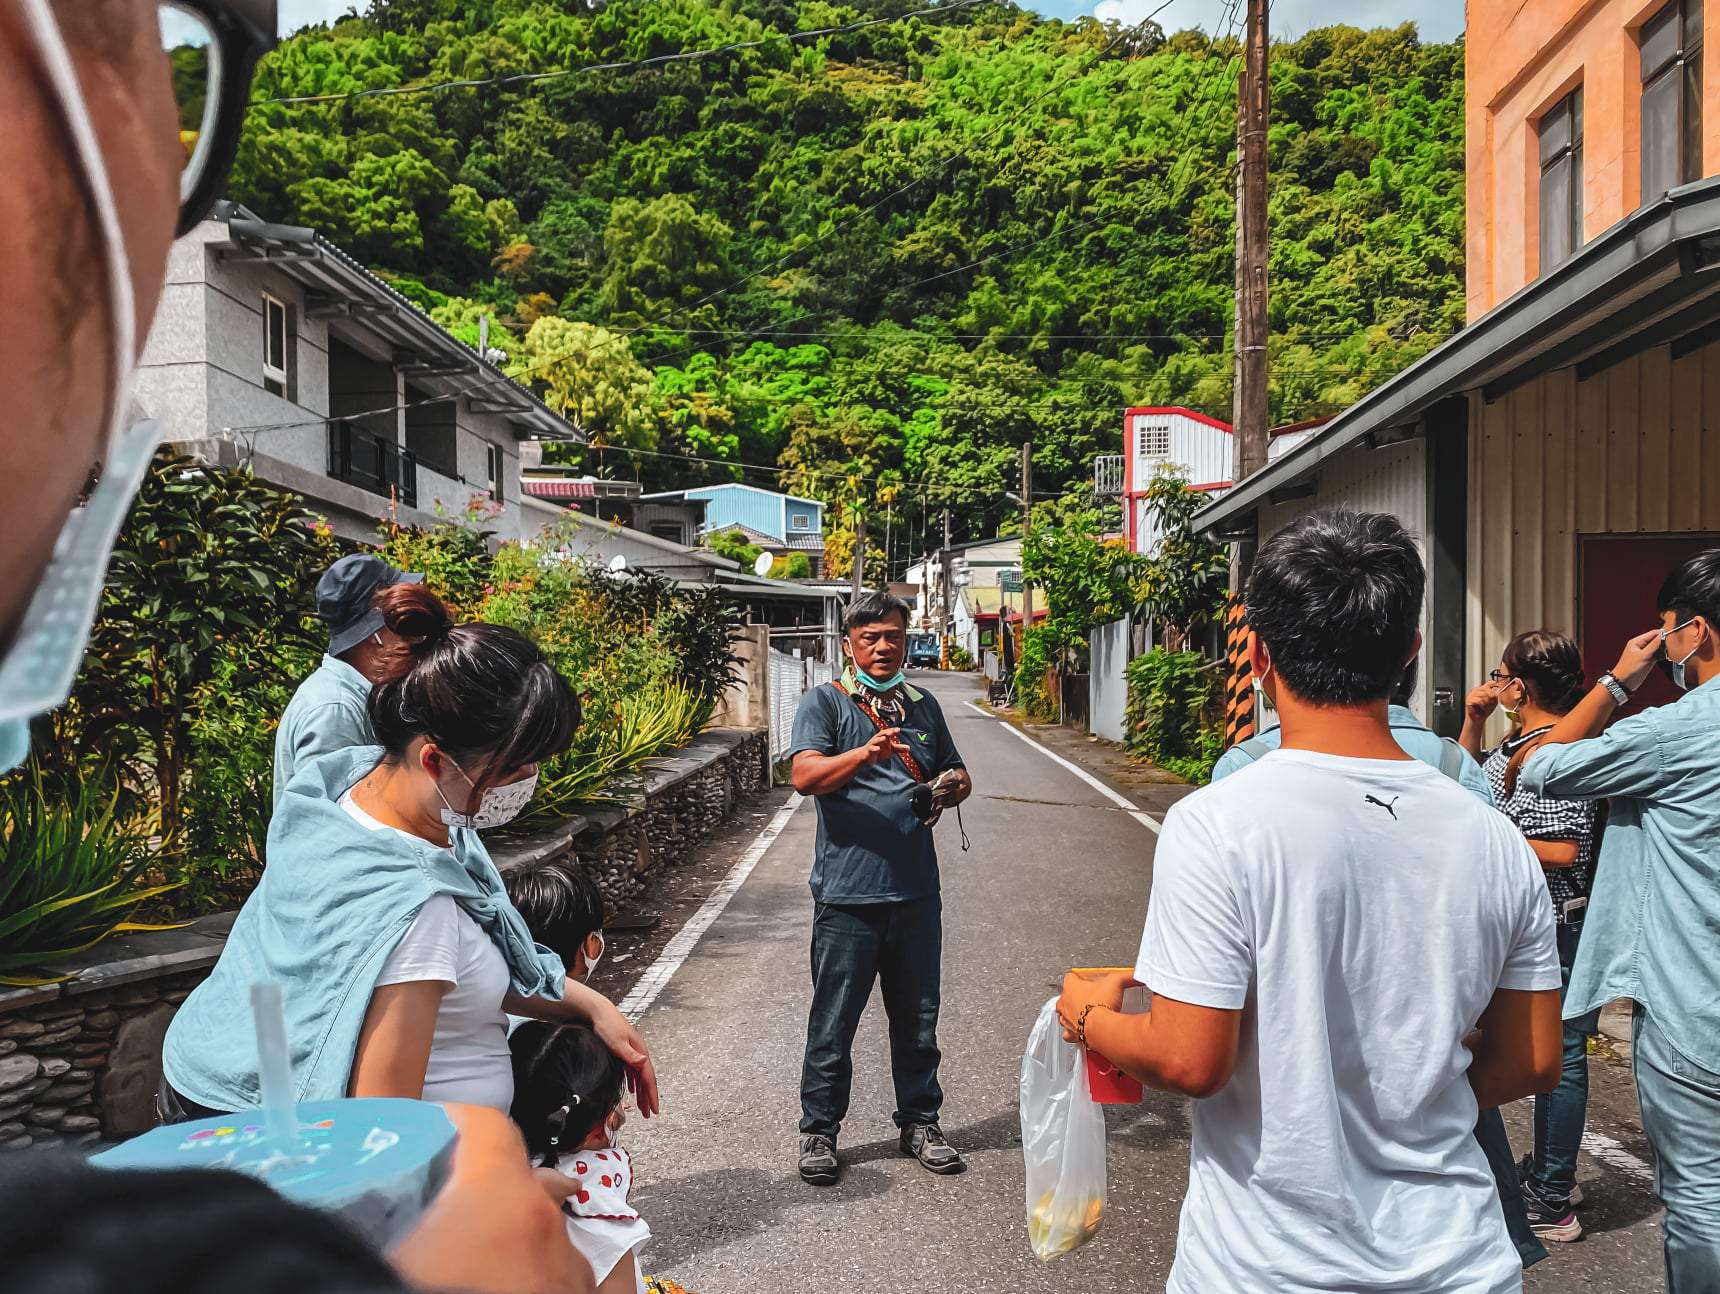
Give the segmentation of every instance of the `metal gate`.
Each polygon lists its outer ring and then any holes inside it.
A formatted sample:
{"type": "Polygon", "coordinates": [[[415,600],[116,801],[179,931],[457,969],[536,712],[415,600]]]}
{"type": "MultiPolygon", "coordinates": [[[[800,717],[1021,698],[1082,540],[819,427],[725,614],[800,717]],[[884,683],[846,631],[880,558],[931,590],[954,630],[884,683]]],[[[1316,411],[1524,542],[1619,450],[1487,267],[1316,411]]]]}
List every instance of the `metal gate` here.
{"type": "Polygon", "coordinates": [[[798,658],[770,649],[769,656],[770,754],[773,763],[781,759],[791,744],[793,723],[801,698],[809,689],[833,681],[836,669],[831,662],[798,658]]]}

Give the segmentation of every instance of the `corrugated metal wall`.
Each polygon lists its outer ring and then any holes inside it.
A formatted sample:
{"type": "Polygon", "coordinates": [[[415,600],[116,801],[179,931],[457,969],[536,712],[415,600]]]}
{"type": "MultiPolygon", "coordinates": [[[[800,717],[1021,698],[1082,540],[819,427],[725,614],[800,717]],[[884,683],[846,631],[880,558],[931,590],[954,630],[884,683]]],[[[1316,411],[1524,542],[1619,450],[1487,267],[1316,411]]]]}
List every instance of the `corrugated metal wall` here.
{"type": "Polygon", "coordinates": [[[785,538],[784,508],[782,496],[745,487],[724,485],[691,489],[687,492],[689,497],[709,500],[705,528],[715,530],[737,522],[761,533],[771,535],[778,539],[785,538]]]}
{"type": "MultiPolygon", "coordinates": [[[[1343,507],[1396,516],[1415,541],[1425,564],[1430,552],[1426,458],[1424,444],[1418,439],[1377,449],[1358,446],[1338,455],[1322,469],[1316,494],[1306,498],[1261,508],[1259,535],[1262,542],[1300,516],[1323,507],[1343,507]]],[[[1429,720],[1425,684],[1429,670],[1421,669],[1410,706],[1425,722],[1429,720]]],[[[1425,602],[1421,630],[1424,641],[1428,640],[1430,607],[1425,602]]]]}
{"type": "Polygon", "coordinates": [[[1551,627],[1577,636],[1577,538],[1583,534],[1720,532],[1720,342],[1673,360],[1669,346],[1656,347],[1579,383],[1573,369],[1546,375],[1488,404],[1477,394],[1470,397],[1468,595],[1466,646],[1469,671],[1478,677],[1491,667],[1512,635],[1528,628],[1551,627]]]}

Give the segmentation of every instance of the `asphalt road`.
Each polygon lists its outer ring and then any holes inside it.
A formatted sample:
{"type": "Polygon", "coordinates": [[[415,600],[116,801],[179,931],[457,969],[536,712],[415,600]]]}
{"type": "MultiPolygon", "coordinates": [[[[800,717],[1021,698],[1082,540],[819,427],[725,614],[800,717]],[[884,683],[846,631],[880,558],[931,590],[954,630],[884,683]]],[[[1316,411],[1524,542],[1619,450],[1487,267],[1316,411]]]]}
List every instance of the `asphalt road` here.
{"type": "MultiPolygon", "coordinates": [[[[972,1165],[963,1177],[934,1178],[897,1150],[882,1007],[875,993],[857,1040],[854,1099],[840,1145],[846,1175],[835,1188],[808,1187],[796,1175],[799,1070],[810,991],[807,968],[814,810],[803,802],[641,1019],[663,1082],[664,1113],[624,1131],[641,1182],[635,1201],[655,1233],[644,1266],[703,1294],[842,1288],[889,1294],[948,1289],[1005,1292],[1163,1288],[1187,1174],[1187,1101],[1150,1091],[1142,1105],[1111,1110],[1108,1144],[1110,1201],[1096,1241],[1051,1263],[1035,1260],[1026,1243],[1017,1102],[1019,1062],[1030,1023],[1071,964],[1129,964],[1137,948],[1151,877],[1154,832],[1102,793],[967,701],[977,693],[971,677],[932,674],[914,679],[938,693],[977,788],[964,813],[972,851],[963,854],[953,820],[938,826],[945,911],[943,1045],[944,1128],[972,1165]]],[[[1609,1162],[1583,1159],[1589,1239],[1556,1251],[1528,1275],[1532,1292],[1658,1290],[1659,1244],[1655,1203],[1634,1162],[1646,1159],[1625,1065],[1601,1058],[1594,1067],[1593,1128],[1610,1141],[1609,1162]]],[[[1133,769],[1114,755],[1054,729],[1041,734],[1049,746],[1095,773],[1157,819],[1187,789],[1133,769]]],[[[1526,1144],[1527,1106],[1507,1113],[1519,1144],[1526,1144]]],[[[718,846],[740,858],[745,839],[718,846]]]]}

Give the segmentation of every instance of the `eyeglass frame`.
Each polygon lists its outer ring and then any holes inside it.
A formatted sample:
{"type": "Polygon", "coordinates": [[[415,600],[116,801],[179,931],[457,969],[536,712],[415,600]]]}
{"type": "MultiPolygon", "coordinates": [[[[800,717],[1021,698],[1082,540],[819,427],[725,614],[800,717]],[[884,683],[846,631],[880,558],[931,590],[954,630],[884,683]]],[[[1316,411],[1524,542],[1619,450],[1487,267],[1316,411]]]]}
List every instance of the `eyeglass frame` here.
{"type": "Polygon", "coordinates": [[[215,112],[204,111],[208,130],[200,129],[198,146],[193,155],[202,154],[201,167],[189,192],[182,192],[175,236],[188,234],[212,209],[231,172],[248,107],[252,74],[260,58],[276,44],[278,0],[157,0],[156,11],[174,7],[188,13],[203,24],[218,52],[211,64],[215,73],[205,91],[206,101],[213,97],[215,112]]]}

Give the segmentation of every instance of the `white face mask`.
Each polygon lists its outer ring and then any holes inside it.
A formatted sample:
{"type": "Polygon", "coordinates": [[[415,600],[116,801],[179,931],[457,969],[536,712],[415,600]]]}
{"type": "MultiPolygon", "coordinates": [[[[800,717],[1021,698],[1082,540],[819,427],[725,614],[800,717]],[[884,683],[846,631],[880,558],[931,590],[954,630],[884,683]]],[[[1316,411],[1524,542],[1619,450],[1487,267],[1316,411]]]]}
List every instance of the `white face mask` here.
{"type": "MultiPolygon", "coordinates": [[[[446,826],[485,829],[503,825],[518,817],[532,798],[538,778],[536,769],[529,775],[512,783],[484,790],[477,811],[468,814],[455,811],[437,784],[437,794],[444,801],[440,817],[446,826]]],[[[454,760],[448,759],[451,766],[475,789],[476,784],[454,760]]]]}
{"type": "Polygon", "coordinates": [[[1669,636],[1695,623],[1696,617],[1661,632],[1661,646],[1664,669],[1673,685],[1679,692],[1688,691],[1691,685],[1687,672],[1687,663],[1701,647],[1701,640],[1683,657],[1675,661],[1665,656],[1665,642],[1669,636]]]}
{"type": "Polygon", "coordinates": [[[28,755],[28,719],[58,707],[69,696],[99,604],[107,567],[117,536],[160,440],[158,425],[135,414],[128,401],[135,360],[135,308],[128,256],[110,180],[78,78],[48,0],[16,0],[38,64],[72,141],[103,242],[113,362],[110,391],[107,455],[99,484],[82,506],[71,513],[58,536],[53,553],[0,666],[0,771],[18,765],[28,755]]]}
{"type": "Polygon", "coordinates": [[[589,981],[606,950],[606,939],[601,930],[593,933],[598,942],[598,951],[596,955],[586,959],[584,980],[589,981]]]}

